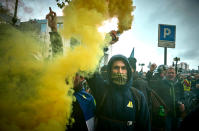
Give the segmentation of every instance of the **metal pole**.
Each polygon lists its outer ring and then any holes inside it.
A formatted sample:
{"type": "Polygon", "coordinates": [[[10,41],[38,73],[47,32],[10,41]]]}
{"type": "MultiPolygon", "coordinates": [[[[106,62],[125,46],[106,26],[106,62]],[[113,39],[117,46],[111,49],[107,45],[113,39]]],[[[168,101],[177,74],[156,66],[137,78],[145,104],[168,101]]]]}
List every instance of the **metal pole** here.
{"type": "Polygon", "coordinates": [[[164,65],[167,65],[167,47],[164,47],[164,65]]]}
{"type": "Polygon", "coordinates": [[[18,4],[18,0],[16,0],[15,6],[15,10],[13,20],[12,18],[13,24],[14,26],[17,21],[17,12],[18,4]]]}

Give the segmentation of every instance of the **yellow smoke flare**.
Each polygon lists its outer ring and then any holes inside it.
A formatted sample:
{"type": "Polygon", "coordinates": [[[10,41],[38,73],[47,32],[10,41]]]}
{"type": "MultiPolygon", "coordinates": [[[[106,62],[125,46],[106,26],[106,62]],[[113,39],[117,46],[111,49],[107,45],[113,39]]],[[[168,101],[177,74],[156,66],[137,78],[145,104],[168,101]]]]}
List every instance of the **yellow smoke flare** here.
{"type": "Polygon", "coordinates": [[[130,0],[124,0],[126,1],[118,0],[86,0],[88,1],[80,0],[72,0],[69,5],[65,7],[63,11],[64,17],[64,28],[62,33],[63,35],[66,39],[70,39],[72,37],[77,39],[82,42],[80,46],[75,48],[72,52],[67,52],[67,56],[68,58],[72,58],[71,61],[67,61],[67,63],[69,63],[73,64],[76,68],[74,72],[79,71],[77,70],[82,70],[86,72],[91,72],[95,69],[100,57],[103,55],[102,49],[105,45],[104,39],[103,35],[98,32],[98,28],[102,25],[104,21],[108,19],[113,17],[117,17],[119,20],[118,26],[120,33],[131,28],[132,20],[133,18],[131,14],[133,10],[132,1],[130,0]],[[73,60],[79,60],[74,64],[73,60]]]}
{"type": "Polygon", "coordinates": [[[118,26],[120,33],[131,28],[133,17],[131,14],[133,10],[133,4],[131,0],[99,0],[72,0],[69,5],[65,7],[63,11],[64,17],[64,28],[62,32],[63,37],[67,38],[65,39],[75,38],[79,40],[81,44],[77,46],[72,50],[69,50],[65,56],[62,61],[64,66],[68,71],[66,75],[67,77],[74,76],[75,72],[82,71],[88,74],[94,72],[98,64],[99,60],[103,54],[103,48],[108,41],[104,42],[104,37],[100,32],[99,34],[98,28],[102,25],[104,21],[114,17],[117,17],[119,21],[118,26]]]}
{"type": "Polygon", "coordinates": [[[61,131],[65,130],[65,126],[71,113],[71,109],[72,97],[68,95],[69,87],[65,83],[65,75],[63,72],[67,72],[65,68],[62,67],[62,73],[60,73],[59,61],[57,60],[50,64],[45,63],[41,60],[35,60],[35,53],[39,52],[40,48],[36,41],[27,35],[21,33],[15,29],[10,26],[6,25],[0,25],[0,130],[5,131],[19,131],[23,130],[40,131],[52,131],[56,130],[61,131]]]}

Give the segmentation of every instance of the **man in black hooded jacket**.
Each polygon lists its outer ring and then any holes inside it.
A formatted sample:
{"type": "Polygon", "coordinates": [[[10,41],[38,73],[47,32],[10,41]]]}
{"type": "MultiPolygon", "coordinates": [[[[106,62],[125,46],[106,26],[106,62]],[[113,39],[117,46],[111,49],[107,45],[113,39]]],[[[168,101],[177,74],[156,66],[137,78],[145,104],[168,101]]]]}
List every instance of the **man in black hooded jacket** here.
{"type": "Polygon", "coordinates": [[[89,85],[95,98],[96,102],[97,117],[96,130],[121,130],[119,131],[146,130],[144,131],[150,130],[150,119],[148,107],[144,96],[141,92],[134,88],[134,94],[132,91],[132,75],[131,68],[129,64],[128,60],[125,56],[121,55],[114,55],[110,60],[108,64],[107,69],[108,80],[104,81],[98,74],[94,74],[94,76],[87,81],[89,85]],[[139,101],[136,96],[140,97],[139,101]],[[136,95],[134,95],[135,93],[136,91],[136,95]]]}

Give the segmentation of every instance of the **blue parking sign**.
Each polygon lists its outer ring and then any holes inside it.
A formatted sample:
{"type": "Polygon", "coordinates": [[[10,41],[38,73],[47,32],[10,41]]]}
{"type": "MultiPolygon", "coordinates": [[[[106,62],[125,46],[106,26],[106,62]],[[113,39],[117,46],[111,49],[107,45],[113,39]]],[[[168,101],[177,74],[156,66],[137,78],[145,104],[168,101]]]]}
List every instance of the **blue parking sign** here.
{"type": "Polygon", "coordinates": [[[174,25],[167,25],[159,24],[159,28],[158,37],[159,35],[158,39],[159,37],[158,42],[158,46],[161,47],[175,48],[175,44],[176,32],[176,26],[174,25]]]}

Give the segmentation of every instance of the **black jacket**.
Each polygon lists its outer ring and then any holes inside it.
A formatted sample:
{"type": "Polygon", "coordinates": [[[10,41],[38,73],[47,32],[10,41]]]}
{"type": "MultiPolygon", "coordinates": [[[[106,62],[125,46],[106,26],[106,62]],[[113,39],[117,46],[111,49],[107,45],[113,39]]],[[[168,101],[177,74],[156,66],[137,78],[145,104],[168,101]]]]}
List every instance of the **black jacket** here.
{"type": "Polygon", "coordinates": [[[107,70],[108,74],[108,81],[106,82],[97,74],[95,74],[93,78],[88,80],[89,85],[92,91],[96,101],[97,115],[98,120],[96,128],[96,130],[111,130],[109,131],[115,130],[113,131],[118,130],[122,131],[125,130],[129,131],[136,130],[150,130],[150,120],[148,107],[144,96],[143,93],[139,92],[140,97],[140,101],[141,107],[137,118],[136,115],[136,111],[135,96],[133,96],[130,88],[132,87],[132,75],[130,66],[126,57],[121,55],[116,55],[111,58],[108,64],[107,70]],[[122,60],[125,64],[127,68],[128,81],[125,85],[121,86],[114,84],[111,80],[111,68],[114,61],[116,61],[117,60],[122,60]]]}
{"type": "Polygon", "coordinates": [[[133,87],[134,87],[139,90],[143,93],[146,99],[147,104],[149,105],[149,100],[148,96],[149,98],[148,93],[149,88],[148,83],[146,80],[139,78],[133,81],[133,87]]]}
{"type": "Polygon", "coordinates": [[[158,94],[163,100],[167,106],[169,110],[168,115],[175,117],[178,115],[179,115],[178,108],[178,103],[182,102],[183,104],[184,96],[184,91],[182,87],[181,82],[177,81],[172,81],[174,82],[165,79],[163,80],[159,80],[155,81],[149,85],[153,86],[152,87],[158,94]]]}

